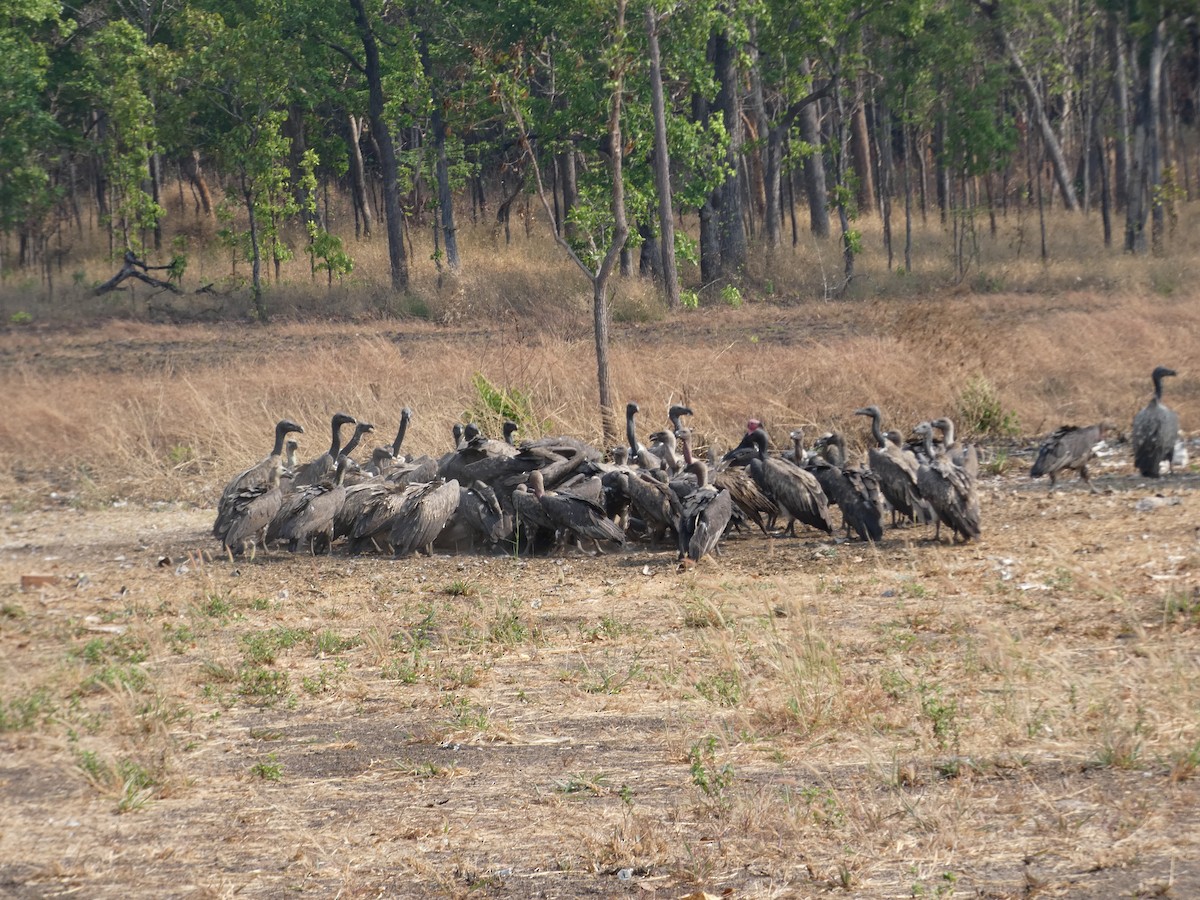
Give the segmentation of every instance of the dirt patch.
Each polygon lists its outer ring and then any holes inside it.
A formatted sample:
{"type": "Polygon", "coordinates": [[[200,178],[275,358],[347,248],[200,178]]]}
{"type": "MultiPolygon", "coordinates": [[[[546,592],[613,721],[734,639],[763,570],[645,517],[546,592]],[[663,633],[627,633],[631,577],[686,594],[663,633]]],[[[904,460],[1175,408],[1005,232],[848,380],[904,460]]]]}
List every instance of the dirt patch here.
{"type": "Polygon", "coordinates": [[[1116,896],[1200,893],[1200,781],[1195,777],[1200,619],[1194,478],[1152,484],[1101,475],[1108,492],[1092,496],[1072,485],[1052,497],[1017,474],[985,480],[983,541],[966,546],[934,545],[923,530],[895,530],[877,548],[805,534],[798,539],[734,536],[720,560],[680,575],[671,552],[636,547],[611,557],[371,559],[269,555],[250,561],[211,558],[210,511],[169,505],[78,511],[50,504],[9,518],[0,563],[5,730],[0,735],[0,886],[11,896],[275,896],[284,891],[355,896],[611,896],[615,894],[801,896],[845,889],[858,896],[1116,896]],[[57,575],[58,581],[22,593],[21,574],[57,575]]]}

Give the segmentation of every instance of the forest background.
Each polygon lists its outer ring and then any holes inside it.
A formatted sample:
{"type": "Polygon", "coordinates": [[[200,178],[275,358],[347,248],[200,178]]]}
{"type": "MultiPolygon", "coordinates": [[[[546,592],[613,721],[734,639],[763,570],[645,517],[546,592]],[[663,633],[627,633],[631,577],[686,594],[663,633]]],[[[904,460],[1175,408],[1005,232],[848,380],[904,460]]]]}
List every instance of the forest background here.
{"type": "Polygon", "coordinates": [[[8,326],[97,314],[267,321],[276,312],[410,314],[443,322],[514,318],[545,323],[589,294],[605,433],[616,435],[607,359],[608,323],[763,298],[777,301],[1015,290],[1130,289],[1170,294],[1188,279],[1186,268],[1152,262],[1189,257],[1180,217],[1199,189],[1200,24],[1187,2],[904,0],[897,2],[699,2],[433,3],[186,0],[114,0],[69,6],[50,0],[4,0],[0,39],[7,64],[0,76],[0,301],[8,326]]]}

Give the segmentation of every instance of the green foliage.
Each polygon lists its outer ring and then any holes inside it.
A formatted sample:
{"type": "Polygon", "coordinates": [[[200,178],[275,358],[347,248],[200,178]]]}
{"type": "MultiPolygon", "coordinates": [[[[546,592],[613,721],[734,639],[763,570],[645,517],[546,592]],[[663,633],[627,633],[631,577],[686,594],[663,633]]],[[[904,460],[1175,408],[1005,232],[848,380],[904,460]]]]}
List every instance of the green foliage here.
{"type": "Polygon", "coordinates": [[[47,719],[54,713],[54,706],[49,692],[43,689],[37,689],[23,696],[17,696],[7,700],[0,701],[0,732],[24,730],[32,727],[40,721],[47,719]]]}
{"type": "Polygon", "coordinates": [[[699,295],[695,290],[689,289],[682,289],[680,292],[680,302],[682,307],[686,309],[697,309],[699,306],[699,295]]]}
{"type": "Polygon", "coordinates": [[[250,767],[250,775],[265,781],[278,782],[283,778],[283,767],[278,761],[276,754],[268,753],[264,759],[257,762],[250,767]]]}
{"type": "Polygon", "coordinates": [[[143,249],[142,233],[156,225],[164,212],[145,187],[152,156],[159,151],[154,104],[151,98],[155,73],[166,64],[165,58],[146,43],[142,34],[127,21],[117,18],[90,37],[83,55],[87,82],[105,120],[99,147],[112,198],[110,222],[122,234],[124,247],[140,254],[143,249]]]}
{"type": "Polygon", "coordinates": [[[31,314],[25,311],[18,311],[11,314],[9,320],[11,325],[18,326],[26,325],[32,322],[33,318],[31,314]]]}
{"type": "Polygon", "coordinates": [[[743,303],[743,297],[739,288],[731,284],[726,284],[721,290],[721,298],[724,303],[734,309],[740,308],[743,303]]]}
{"type": "Polygon", "coordinates": [[[969,379],[956,399],[957,424],[964,434],[1007,436],[1013,436],[1019,433],[1020,426],[1016,412],[1005,409],[995,386],[986,377],[979,375],[969,379]]]}
{"type": "Polygon", "coordinates": [[[481,373],[476,372],[471,378],[477,397],[471,407],[464,411],[464,420],[476,423],[485,433],[498,436],[505,421],[511,421],[517,424],[521,431],[540,430],[544,424],[536,420],[533,411],[533,401],[531,395],[514,388],[500,388],[481,373]]]}
{"type": "Polygon", "coordinates": [[[707,799],[723,805],[728,802],[727,792],[734,782],[734,771],[731,764],[718,765],[716,759],[717,739],[711,735],[690,747],[687,755],[692,781],[707,799]]]}

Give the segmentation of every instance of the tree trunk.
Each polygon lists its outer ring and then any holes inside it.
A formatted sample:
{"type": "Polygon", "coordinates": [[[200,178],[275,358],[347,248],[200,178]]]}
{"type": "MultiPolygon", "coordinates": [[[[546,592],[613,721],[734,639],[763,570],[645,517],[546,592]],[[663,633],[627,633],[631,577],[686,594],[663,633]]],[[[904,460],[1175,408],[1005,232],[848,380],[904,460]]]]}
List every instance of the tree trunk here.
{"type": "Polygon", "coordinates": [[[745,267],[747,248],[746,237],[743,225],[743,193],[741,187],[740,168],[744,133],[741,116],[737,58],[738,50],[731,41],[728,30],[718,30],[714,36],[714,66],[719,86],[716,104],[722,115],[728,138],[726,157],[728,176],[716,193],[719,198],[716,211],[721,252],[720,273],[726,276],[738,276],[745,267]]]}
{"type": "MultiPolygon", "coordinates": [[[[622,137],[620,121],[624,85],[623,72],[619,67],[614,73],[608,129],[610,144],[609,168],[612,190],[613,240],[593,280],[593,310],[600,409],[605,446],[613,446],[620,437],[613,401],[608,354],[609,342],[609,319],[607,295],[607,285],[617,259],[627,240],[629,231],[625,208],[622,137]]],[[[615,34],[624,35],[626,0],[617,0],[617,18],[615,34]]]]}
{"type": "Polygon", "coordinates": [[[853,112],[851,118],[851,143],[854,169],[858,179],[856,199],[860,213],[875,212],[875,189],[871,159],[870,141],[864,92],[860,81],[856,83],[853,112]]]}
{"type": "Polygon", "coordinates": [[[257,216],[255,206],[255,199],[243,176],[242,180],[244,201],[246,205],[248,214],[249,232],[251,243],[252,283],[252,300],[256,317],[261,322],[265,323],[268,318],[267,310],[263,297],[261,277],[261,251],[257,216]]]}
{"type": "MultiPolygon", "coordinates": [[[[151,183],[151,194],[153,202],[161,211],[162,207],[162,188],[161,155],[156,151],[151,154],[149,161],[149,171],[151,183]]],[[[153,233],[154,237],[153,244],[156,251],[162,248],[162,214],[155,216],[153,233]]]]}
{"type": "Polygon", "coordinates": [[[361,232],[363,237],[372,236],[374,215],[371,210],[371,204],[366,182],[365,170],[360,139],[362,132],[362,123],[360,118],[349,114],[346,123],[346,139],[348,150],[352,201],[357,212],[361,219],[361,232]]]}
{"type": "Polygon", "coordinates": [[[651,105],[655,131],[653,155],[655,186],[658,197],[658,214],[660,263],[657,269],[662,277],[663,292],[669,309],[677,309],[680,304],[680,292],[675,253],[675,236],[664,94],[662,82],[660,53],[657,30],[657,22],[653,7],[648,5],[646,11],[646,22],[650,60],[651,105]]]}
{"type": "Polygon", "coordinates": [[[1115,58],[1115,65],[1113,74],[1118,131],[1115,149],[1115,204],[1118,209],[1127,208],[1131,191],[1131,177],[1132,130],[1129,114],[1130,110],[1129,79],[1124,31],[1114,23],[1111,27],[1115,58]]]}
{"type": "Polygon", "coordinates": [[[1065,208],[1069,211],[1078,211],[1079,207],[1069,169],[1064,156],[1060,142],[1046,113],[1041,94],[1016,50],[1006,30],[998,24],[997,29],[1005,51],[1017,72],[1023,89],[1028,99],[1028,105],[1041,133],[1047,156],[1049,157],[1065,208]]]}
{"type": "Polygon", "coordinates": [[[1139,254],[1147,250],[1146,226],[1153,209],[1154,217],[1152,229],[1156,243],[1160,238],[1162,206],[1154,194],[1161,184],[1161,162],[1158,148],[1161,80],[1166,40],[1166,19],[1159,22],[1152,35],[1149,58],[1144,78],[1139,88],[1134,120],[1133,145],[1130,161],[1130,192],[1127,208],[1125,250],[1139,254]]]}
{"type": "Polygon", "coordinates": [[[575,237],[577,229],[571,217],[571,213],[577,204],[578,196],[578,189],[575,151],[573,147],[561,154],[560,163],[562,206],[562,214],[561,231],[570,239],[575,237]]]}
{"type": "Polygon", "coordinates": [[[460,267],[460,258],[457,243],[453,198],[450,182],[448,157],[446,152],[445,129],[441,112],[441,103],[435,90],[431,120],[431,124],[434,134],[436,157],[436,176],[438,184],[438,201],[443,239],[447,264],[452,271],[458,271],[460,267]]]}
{"type": "MultiPolygon", "coordinates": [[[[805,106],[798,115],[800,139],[813,151],[806,155],[803,161],[803,173],[810,214],[810,231],[820,238],[828,238],[831,231],[823,147],[821,135],[818,103],[813,103],[805,106]]],[[[801,74],[807,77],[811,74],[811,63],[806,58],[801,65],[801,74]]]]}
{"type": "Polygon", "coordinates": [[[408,287],[408,266],[404,238],[404,221],[398,193],[399,174],[395,148],[384,112],[385,104],[378,47],[374,33],[368,21],[363,0],[350,0],[360,37],[364,47],[366,63],[364,68],[369,90],[368,108],[372,133],[379,147],[383,182],[383,203],[387,227],[391,283],[394,290],[406,291],[408,287]]]}

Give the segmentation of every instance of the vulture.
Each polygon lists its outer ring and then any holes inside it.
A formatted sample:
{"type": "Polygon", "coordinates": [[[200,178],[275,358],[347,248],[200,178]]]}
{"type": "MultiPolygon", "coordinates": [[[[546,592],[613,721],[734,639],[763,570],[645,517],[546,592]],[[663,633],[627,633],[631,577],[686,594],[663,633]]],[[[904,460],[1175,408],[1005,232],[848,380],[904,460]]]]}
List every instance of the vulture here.
{"type": "Polygon", "coordinates": [[[332,478],[296,490],[281,507],[280,511],[271,522],[270,538],[286,542],[288,551],[294,552],[303,547],[315,555],[329,551],[333,540],[335,517],[345,500],[346,490],[343,480],[350,462],[349,457],[343,454],[338,458],[332,478]]]}
{"type": "Polygon", "coordinates": [[[446,481],[435,481],[419,485],[410,485],[392,525],[389,538],[395,557],[402,557],[420,551],[432,556],[432,544],[457,511],[460,500],[460,486],[457,480],[451,479],[446,481]]]}
{"type": "Polygon", "coordinates": [[[954,463],[946,452],[934,449],[932,436],[933,428],[932,423],[922,422],[914,430],[923,437],[930,462],[921,464],[918,473],[918,487],[922,496],[931,506],[937,515],[934,540],[940,539],[940,526],[944,521],[953,531],[956,539],[960,536],[966,541],[981,537],[981,520],[979,502],[974,477],[964,468],[954,463]]]}
{"type": "MultiPolygon", "coordinates": [[[[817,445],[820,455],[811,459],[805,467],[816,476],[831,503],[835,503],[842,511],[843,523],[848,538],[852,529],[862,541],[880,541],[883,534],[882,518],[883,510],[878,478],[873,472],[845,465],[844,438],[837,432],[821,437],[817,445]]],[[[799,456],[801,449],[797,441],[796,451],[799,456]]]]}
{"type": "Polygon", "coordinates": [[[534,470],[529,477],[532,490],[547,518],[564,538],[573,534],[577,540],[588,538],[594,540],[599,551],[601,541],[611,541],[623,546],[625,539],[625,533],[606,516],[604,508],[593,501],[565,492],[545,491],[541,470],[534,470]]]}
{"type": "Polygon", "coordinates": [[[870,416],[872,423],[872,437],[875,445],[868,450],[868,465],[877,476],[881,493],[892,509],[892,526],[896,525],[897,516],[902,516],[916,523],[927,524],[934,522],[934,511],[922,498],[917,487],[918,459],[912,452],[906,449],[896,433],[894,439],[884,434],[881,427],[882,414],[877,406],[872,405],[855,411],[856,415],[870,416]]]}
{"type": "MultiPolygon", "coordinates": [[[[231,527],[235,499],[241,497],[240,503],[244,506],[245,499],[242,495],[248,490],[278,487],[284,468],[283,454],[288,433],[303,433],[303,427],[288,419],[283,419],[276,424],[274,444],[269,456],[235,476],[224,489],[218,504],[218,513],[212,529],[213,536],[222,540],[231,527]]],[[[238,517],[244,513],[244,509],[239,507],[238,517]]]]}
{"type": "Polygon", "coordinates": [[[1089,478],[1088,464],[1094,456],[1094,448],[1105,436],[1110,427],[1106,422],[1084,427],[1066,425],[1059,428],[1042,444],[1030,472],[1032,478],[1049,476],[1051,493],[1055,490],[1058,473],[1075,469],[1093,494],[1098,491],[1089,478]]]}
{"type": "Polygon", "coordinates": [[[708,483],[706,464],[700,460],[692,460],[685,469],[695,475],[698,487],[683,501],[680,517],[676,529],[678,537],[679,560],[682,565],[686,561],[694,564],[708,554],[719,554],[718,545],[730,522],[733,510],[732,498],[729,491],[717,488],[708,483]]]}
{"type": "Polygon", "coordinates": [[[796,520],[832,535],[833,527],[828,507],[828,499],[815,476],[790,462],[769,457],[767,451],[768,442],[766,432],[759,427],[752,434],[758,455],[749,461],[749,468],[751,476],[759,486],[778,506],[796,520]]]}
{"type": "Polygon", "coordinates": [[[333,473],[342,451],[341,428],[347,424],[358,424],[354,417],[339,412],[332,417],[332,436],[329,450],[298,468],[293,483],[294,489],[315,484],[333,473]]]}
{"type": "Polygon", "coordinates": [[[1176,375],[1176,371],[1159,365],[1152,373],[1154,395],[1146,406],[1134,416],[1132,428],[1132,436],[1135,466],[1143,477],[1157,478],[1160,474],[1162,461],[1167,461],[1173,475],[1175,446],[1178,434],[1178,415],[1162,402],[1163,378],[1176,375]]]}

